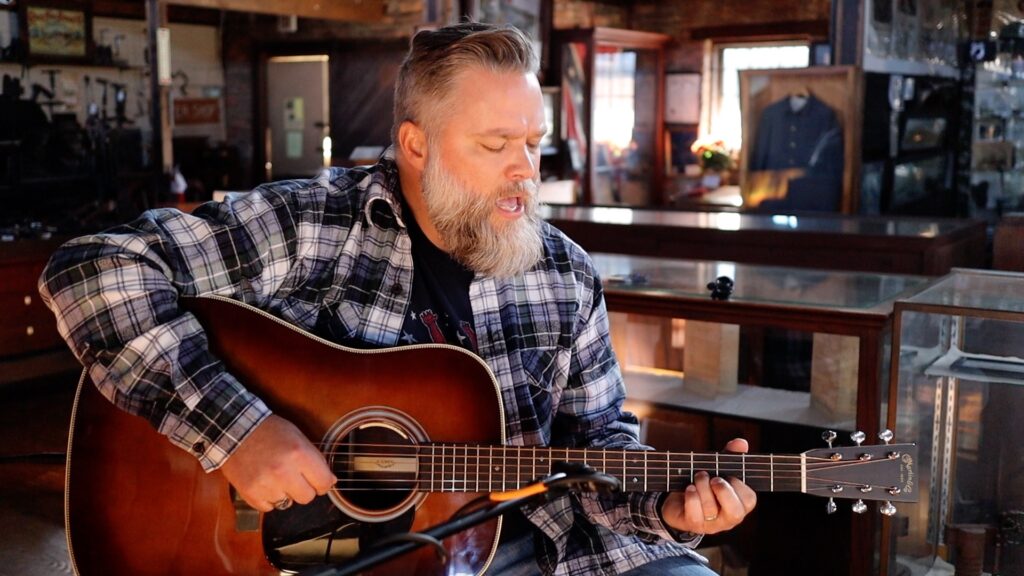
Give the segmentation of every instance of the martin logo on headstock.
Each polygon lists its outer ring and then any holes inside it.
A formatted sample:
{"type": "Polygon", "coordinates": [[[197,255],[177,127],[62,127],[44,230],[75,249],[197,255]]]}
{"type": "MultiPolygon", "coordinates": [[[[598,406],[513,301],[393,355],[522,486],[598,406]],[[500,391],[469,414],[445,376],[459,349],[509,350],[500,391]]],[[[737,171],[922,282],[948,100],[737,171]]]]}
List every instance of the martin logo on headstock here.
{"type": "Polygon", "coordinates": [[[900,477],[904,493],[913,493],[916,475],[914,470],[915,468],[915,459],[913,455],[904,453],[901,459],[901,466],[900,477]]]}

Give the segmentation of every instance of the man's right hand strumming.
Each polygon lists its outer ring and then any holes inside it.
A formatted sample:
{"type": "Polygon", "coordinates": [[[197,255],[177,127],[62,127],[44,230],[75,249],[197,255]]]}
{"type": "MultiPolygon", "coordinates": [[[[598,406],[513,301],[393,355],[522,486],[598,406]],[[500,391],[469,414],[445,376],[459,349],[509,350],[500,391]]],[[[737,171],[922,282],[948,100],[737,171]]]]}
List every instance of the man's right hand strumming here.
{"type": "Polygon", "coordinates": [[[269,415],[239,446],[221,467],[221,471],[243,499],[252,507],[263,512],[286,507],[293,501],[302,504],[310,503],[316,495],[325,495],[335,484],[337,480],[323,456],[307,438],[290,422],[276,415],[269,415]]]}

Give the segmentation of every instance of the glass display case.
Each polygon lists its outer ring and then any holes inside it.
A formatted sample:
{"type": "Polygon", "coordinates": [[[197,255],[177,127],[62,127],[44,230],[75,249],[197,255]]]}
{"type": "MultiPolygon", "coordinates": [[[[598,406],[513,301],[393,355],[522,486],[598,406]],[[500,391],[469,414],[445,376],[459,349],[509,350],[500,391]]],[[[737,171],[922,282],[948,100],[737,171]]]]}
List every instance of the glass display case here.
{"type": "MultiPolygon", "coordinates": [[[[603,282],[613,346],[622,368],[627,389],[627,408],[640,418],[643,439],[657,448],[672,450],[718,450],[731,437],[744,436],[754,453],[799,453],[822,445],[821,432],[833,429],[847,445],[852,431],[861,430],[871,438],[878,432],[880,379],[887,379],[892,303],[927,284],[926,277],[801,269],[712,261],[699,261],[597,253],[590,253],[603,282]]],[[[878,513],[855,514],[845,505],[834,515],[827,514],[825,502],[804,495],[760,494],[756,517],[724,537],[749,564],[751,574],[785,573],[798,561],[807,573],[856,576],[873,573],[878,513]]]]}
{"type": "Polygon", "coordinates": [[[883,531],[883,573],[892,575],[915,574],[1024,574],[1024,445],[1020,440],[1024,431],[1024,274],[957,269],[913,296],[894,304],[894,338],[890,377],[883,414],[899,438],[919,443],[916,483],[920,502],[903,506],[883,531]]]}
{"type": "Polygon", "coordinates": [[[599,27],[558,31],[553,35],[552,68],[560,74],[562,147],[560,173],[562,177],[576,182],[576,198],[579,203],[586,204],[646,206],[662,204],[663,170],[663,104],[664,64],[663,47],[670,37],[662,34],[599,27]]]}
{"type": "MultiPolygon", "coordinates": [[[[613,344],[630,384],[630,395],[702,411],[848,431],[875,428],[875,418],[858,419],[858,394],[877,390],[883,364],[889,360],[884,353],[893,300],[928,283],[926,278],[918,276],[840,272],[752,265],[729,262],[699,261],[594,253],[593,260],[602,278],[611,319],[613,344]],[[755,374],[752,368],[743,371],[745,383],[738,383],[742,359],[725,357],[726,349],[739,353],[737,336],[730,334],[729,326],[780,328],[812,336],[810,379],[805,390],[791,381],[773,381],[770,374],[755,374]],[[710,350],[705,344],[712,338],[721,361],[714,374],[731,371],[731,381],[723,379],[704,385],[683,378],[688,366],[707,373],[707,367],[693,365],[686,355],[687,346],[710,350]],[[713,300],[709,286],[722,276],[731,279],[732,291],[726,300],[713,300]],[[827,354],[813,354],[815,346],[826,348],[827,354]],[[700,324],[697,332],[685,324],[700,324]]],[[[861,405],[873,415],[874,411],[866,398],[861,405]]],[[[706,362],[706,354],[692,360],[706,362]]]]}

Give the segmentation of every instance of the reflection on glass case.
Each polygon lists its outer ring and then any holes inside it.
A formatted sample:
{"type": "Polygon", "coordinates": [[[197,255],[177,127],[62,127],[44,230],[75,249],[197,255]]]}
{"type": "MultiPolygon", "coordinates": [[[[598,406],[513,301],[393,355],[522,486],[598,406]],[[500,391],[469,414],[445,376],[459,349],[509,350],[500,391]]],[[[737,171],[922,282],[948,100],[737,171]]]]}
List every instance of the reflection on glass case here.
{"type": "Polygon", "coordinates": [[[915,483],[920,498],[918,504],[905,504],[883,532],[882,572],[889,575],[1024,574],[1024,413],[1024,275],[980,270],[955,270],[912,297],[895,303],[891,384],[883,412],[899,440],[918,442],[919,454],[915,483]]]}

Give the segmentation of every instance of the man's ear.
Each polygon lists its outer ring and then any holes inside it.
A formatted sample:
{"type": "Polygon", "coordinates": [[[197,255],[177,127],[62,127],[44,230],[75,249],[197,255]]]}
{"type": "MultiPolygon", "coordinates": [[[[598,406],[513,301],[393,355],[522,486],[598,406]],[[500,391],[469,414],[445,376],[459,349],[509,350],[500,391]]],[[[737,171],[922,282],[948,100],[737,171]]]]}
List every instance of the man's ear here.
{"type": "Polygon", "coordinates": [[[398,145],[402,154],[412,167],[421,172],[425,170],[427,154],[427,142],[425,132],[418,126],[410,121],[404,121],[399,127],[397,137],[398,145]]]}

